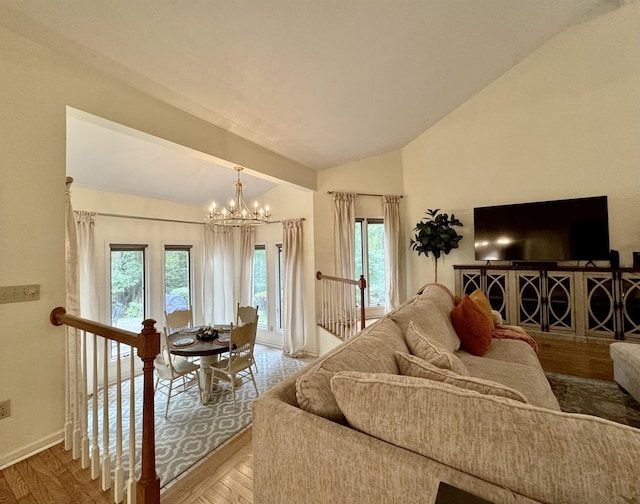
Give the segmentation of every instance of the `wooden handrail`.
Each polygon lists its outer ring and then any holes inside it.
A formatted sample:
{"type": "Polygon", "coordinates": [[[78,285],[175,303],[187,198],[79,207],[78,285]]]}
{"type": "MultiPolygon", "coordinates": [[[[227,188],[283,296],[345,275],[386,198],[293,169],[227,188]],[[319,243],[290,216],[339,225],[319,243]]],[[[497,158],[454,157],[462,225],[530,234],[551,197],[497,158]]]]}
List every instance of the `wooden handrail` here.
{"type": "Polygon", "coordinates": [[[326,280],[338,282],[350,285],[355,285],[359,287],[360,291],[360,325],[361,330],[365,328],[365,297],[364,292],[367,286],[367,283],[364,275],[360,275],[360,279],[356,280],[325,275],[318,271],[317,270],[316,277],[319,280],[326,280]]]}
{"type": "Polygon", "coordinates": [[[136,484],[136,502],[140,504],[160,504],[160,480],[157,474],[155,464],[155,438],[153,361],[160,352],[160,334],[155,328],[156,321],[152,319],[147,319],[142,322],[143,328],[140,334],[120,329],[87,319],[67,314],[64,307],[56,307],[50,313],[50,322],[56,326],[66,325],[118,342],[123,343],[137,349],[137,353],[143,362],[143,406],[141,475],[136,484]]]}

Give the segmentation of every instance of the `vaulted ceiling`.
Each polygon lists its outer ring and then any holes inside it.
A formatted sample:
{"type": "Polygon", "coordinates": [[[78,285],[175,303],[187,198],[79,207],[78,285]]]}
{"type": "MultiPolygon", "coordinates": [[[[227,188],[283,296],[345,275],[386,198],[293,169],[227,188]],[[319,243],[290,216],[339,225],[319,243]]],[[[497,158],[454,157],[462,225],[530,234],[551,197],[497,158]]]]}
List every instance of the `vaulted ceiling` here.
{"type": "MultiPolygon", "coordinates": [[[[45,44],[69,52],[121,80],[182,109],[282,155],[318,170],[401,148],[525,58],[551,38],[571,26],[615,8],[622,0],[150,0],[0,0],[0,24],[45,44]]],[[[91,156],[78,141],[70,158],[71,172],[75,157],[86,162],[91,156]]],[[[105,169],[105,150],[91,163],[91,170],[105,169]]],[[[188,175],[189,161],[172,159],[166,169],[177,166],[188,175]]],[[[110,150],[115,156],[119,145],[112,137],[110,150]]],[[[161,151],[147,154],[158,163],[161,151]]],[[[100,129],[94,129],[95,141],[100,142],[100,129]]]]}

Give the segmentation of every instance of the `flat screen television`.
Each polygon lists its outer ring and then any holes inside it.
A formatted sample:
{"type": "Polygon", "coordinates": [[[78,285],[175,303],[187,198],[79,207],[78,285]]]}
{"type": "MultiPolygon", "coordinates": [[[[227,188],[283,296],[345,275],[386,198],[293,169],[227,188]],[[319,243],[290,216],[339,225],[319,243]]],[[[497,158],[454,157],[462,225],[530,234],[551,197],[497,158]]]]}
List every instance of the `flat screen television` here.
{"type": "Polygon", "coordinates": [[[476,260],[498,260],[527,262],[542,261],[552,262],[578,260],[592,261],[610,259],[607,196],[594,197],[474,208],[475,256],[476,260]]]}

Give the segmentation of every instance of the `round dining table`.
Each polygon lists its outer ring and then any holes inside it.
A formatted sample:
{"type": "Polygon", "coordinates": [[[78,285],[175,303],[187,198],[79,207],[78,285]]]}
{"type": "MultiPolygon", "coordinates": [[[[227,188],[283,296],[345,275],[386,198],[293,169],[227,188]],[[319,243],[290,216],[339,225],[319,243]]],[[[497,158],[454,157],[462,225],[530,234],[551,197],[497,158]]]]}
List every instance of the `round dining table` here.
{"type": "Polygon", "coordinates": [[[212,376],[211,365],[217,362],[220,354],[230,351],[229,349],[230,325],[215,325],[214,327],[218,332],[218,337],[211,340],[202,340],[198,339],[197,334],[202,327],[197,327],[189,328],[173,333],[168,336],[168,342],[170,354],[191,358],[199,358],[200,388],[201,401],[204,406],[208,403],[212,385],[212,376]]]}

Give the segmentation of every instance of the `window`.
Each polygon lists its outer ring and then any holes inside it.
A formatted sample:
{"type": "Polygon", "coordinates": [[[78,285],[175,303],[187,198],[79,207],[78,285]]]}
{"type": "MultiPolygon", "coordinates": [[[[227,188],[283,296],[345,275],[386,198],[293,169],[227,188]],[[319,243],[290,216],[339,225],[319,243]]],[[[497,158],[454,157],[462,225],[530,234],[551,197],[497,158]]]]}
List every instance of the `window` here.
{"type": "MultiPolygon", "coordinates": [[[[384,240],[384,220],[379,218],[357,218],[355,225],[356,277],[364,276],[367,282],[367,287],[365,291],[365,307],[384,307],[386,302],[385,285],[384,240]]],[[[360,303],[359,292],[356,303],[360,303]]]]}
{"type": "MultiPolygon", "coordinates": [[[[145,266],[145,246],[110,245],[110,273],[111,309],[111,324],[116,327],[138,333],[142,330],[142,322],[145,318],[146,310],[145,301],[146,297],[145,266]]],[[[113,341],[111,348],[111,358],[116,358],[117,346],[113,341]]],[[[130,347],[126,345],[121,345],[122,356],[129,354],[130,347]]]]}
{"type": "Polygon", "coordinates": [[[190,246],[170,246],[165,246],[164,263],[165,287],[165,309],[167,313],[171,313],[176,310],[187,310],[191,305],[191,275],[190,246]]]}
{"type": "Polygon", "coordinates": [[[263,327],[268,327],[267,306],[267,267],[266,246],[263,244],[255,245],[254,253],[253,276],[253,306],[258,306],[258,326],[263,327]]]}
{"type": "Polygon", "coordinates": [[[283,331],[283,295],[284,289],[283,280],[283,255],[282,244],[278,243],[276,246],[276,294],[276,327],[278,331],[283,331]]]}

